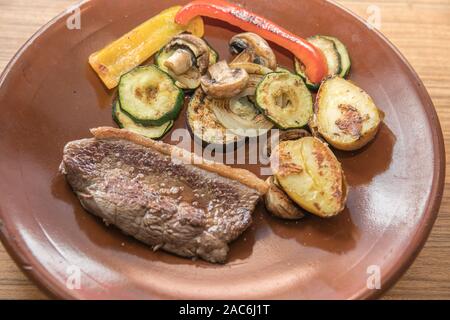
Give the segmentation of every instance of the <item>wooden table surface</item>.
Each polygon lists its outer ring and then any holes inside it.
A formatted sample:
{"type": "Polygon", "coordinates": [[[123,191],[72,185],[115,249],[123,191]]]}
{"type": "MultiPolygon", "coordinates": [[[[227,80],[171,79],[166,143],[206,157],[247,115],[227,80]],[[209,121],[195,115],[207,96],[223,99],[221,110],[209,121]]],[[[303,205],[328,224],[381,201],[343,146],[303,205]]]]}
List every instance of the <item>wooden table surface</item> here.
{"type": "MultiPolygon", "coordinates": [[[[366,19],[375,13],[380,12],[381,30],[400,50],[407,58],[423,80],[435,104],[443,130],[447,151],[450,153],[450,0],[344,0],[338,2],[366,19]]],[[[383,298],[388,299],[450,299],[450,181],[448,169],[443,200],[439,215],[428,242],[410,269],[402,278],[383,298]]],[[[0,72],[19,48],[39,27],[66,8],[78,2],[73,0],[0,0],[0,72]]],[[[48,297],[23,275],[0,243],[0,299],[44,299],[48,297]]],[[[450,161],[450,155],[447,153],[447,161],[450,161]]]]}

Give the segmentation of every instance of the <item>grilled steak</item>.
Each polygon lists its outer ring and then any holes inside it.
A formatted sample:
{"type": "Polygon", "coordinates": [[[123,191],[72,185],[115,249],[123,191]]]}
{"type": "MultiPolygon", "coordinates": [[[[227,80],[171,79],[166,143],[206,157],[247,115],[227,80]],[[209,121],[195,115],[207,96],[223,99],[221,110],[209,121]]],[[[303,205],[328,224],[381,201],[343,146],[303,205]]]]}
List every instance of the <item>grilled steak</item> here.
{"type": "Polygon", "coordinates": [[[113,224],[126,233],[151,246],[156,250],[160,248],[184,257],[199,257],[210,262],[219,263],[225,262],[229,248],[227,244],[237,238],[252,222],[251,214],[266,185],[250,172],[240,169],[233,169],[224,165],[203,161],[197,165],[199,158],[178,148],[138,136],[128,131],[109,128],[100,128],[92,130],[96,138],[86,139],[70,142],[65,146],[61,170],[85,209],[101,218],[108,224],[113,224]],[[194,163],[186,163],[187,157],[191,161],[195,159],[194,163]]]}

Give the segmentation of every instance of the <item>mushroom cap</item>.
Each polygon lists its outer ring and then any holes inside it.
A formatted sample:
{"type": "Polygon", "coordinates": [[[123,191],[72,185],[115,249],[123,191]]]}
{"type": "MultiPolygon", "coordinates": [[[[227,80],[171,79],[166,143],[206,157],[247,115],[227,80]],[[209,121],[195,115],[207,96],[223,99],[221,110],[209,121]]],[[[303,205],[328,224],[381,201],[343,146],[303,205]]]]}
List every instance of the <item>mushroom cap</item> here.
{"type": "Polygon", "coordinates": [[[221,61],[209,67],[208,73],[201,78],[201,84],[202,88],[206,94],[212,97],[220,99],[229,98],[236,96],[246,87],[249,80],[249,75],[244,69],[238,68],[233,69],[229,67],[226,61],[221,61]]]}
{"type": "Polygon", "coordinates": [[[187,33],[183,33],[173,38],[167,45],[165,50],[182,49],[187,50],[192,53],[192,57],[194,62],[193,64],[197,66],[201,74],[205,74],[209,65],[209,48],[204,40],[196,36],[187,33]]]}
{"type": "Polygon", "coordinates": [[[273,70],[277,69],[277,62],[276,57],[273,51],[270,47],[266,40],[254,33],[248,32],[238,34],[232,37],[229,44],[231,53],[242,55],[239,60],[242,62],[245,62],[241,60],[248,60],[247,62],[257,63],[265,66],[273,70]]]}
{"type": "Polygon", "coordinates": [[[272,214],[277,217],[290,220],[295,220],[303,218],[305,214],[304,210],[301,208],[292,200],[289,197],[277,184],[274,177],[272,176],[265,181],[269,186],[268,192],[264,195],[265,205],[267,210],[272,214]]]}

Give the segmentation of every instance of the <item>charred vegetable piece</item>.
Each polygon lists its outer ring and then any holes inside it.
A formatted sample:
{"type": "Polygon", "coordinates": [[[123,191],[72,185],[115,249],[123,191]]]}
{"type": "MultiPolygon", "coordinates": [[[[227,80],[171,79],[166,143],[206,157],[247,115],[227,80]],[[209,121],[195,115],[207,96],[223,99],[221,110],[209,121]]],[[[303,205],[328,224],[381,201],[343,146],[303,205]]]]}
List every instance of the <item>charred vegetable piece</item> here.
{"type": "Polygon", "coordinates": [[[254,33],[248,32],[234,35],[230,41],[230,51],[238,56],[232,62],[248,62],[253,63],[267,67],[274,71],[277,67],[277,63],[275,55],[273,51],[270,47],[266,40],[254,33]]]}
{"type": "Polygon", "coordinates": [[[275,123],[278,127],[283,129],[300,128],[306,125],[309,121],[313,113],[313,106],[311,94],[300,77],[291,73],[281,72],[274,72],[266,75],[257,87],[256,94],[256,101],[257,105],[268,118],[275,123]]]}
{"type": "Polygon", "coordinates": [[[230,66],[232,68],[240,68],[245,70],[249,75],[249,80],[244,90],[237,96],[231,99],[235,101],[241,97],[245,97],[256,106],[256,98],[255,96],[257,87],[262,80],[266,74],[273,72],[272,70],[264,66],[252,63],[231,63],[230,66]]]}
{"type": "Polygon", "coordinates": [[[319,134],[329,143],[338,149],[345,150],[355,150],[361,148],[374,138],[384,117],[383,112],[379,110],[370,96],[360,88],[351,82],[336,76],[323,82],[316,98],[316,103],[315,114],[313,122],[319,134]]]}
{"type": "Polygon", "coordinates": [[[325,57],[327,61],[328,71],[327,75],[332,76],[341,73],[341,60],[340,55],[338,51],[334,42],[321,36],[314,36],[306,39],[312,44],[321,50],[325,57]]]}
{"type": "Polygon", "coordinates": [[[197,88],[200,84],[200,79],[202,75],[206,73],[208,66],[217,62],[217,54],[203,39],[187,34],[182,34],[172,39],[157,55],[155,59],[156,65],[162,70],[166,72],[176,81],[176,85],[182,89],[192,90],[197,88]]]}
{"type": "Polygon", "coordinates": [[[219,60],[219,53],[213,48],[211,46],[208,42],[205,41],[207,44],[209,48],[209,65],[212,65],[218,62],[219,60]]]}
{"type": "Polygon", "coordinates": [[[276,72],[279,72],[292,73],[291,71],[283,67],[279,66],[276,68],[276,72]]]}
{"type": "Polygon", "coordinates": [[[242,92],[248,83],[249,77],[248,73],[244,69],[238,68],[230,68],[226,61],[221,61],[209,67],[207,74],[200,79],[202,89],[203,89],[206,94],[214,98],[221,99],[230,98],[235,96],[242,92]]]}
{"type": "Polygon", "coordinates": [[[344,78],[345,77],[349,74],[351,67],[351,60],[348,51],[346,47],[338,38],[330,36],[321,36],[324,38],[333,41],[340,56],[341,70],[340,74],[339,75],[344,78]]]}
{"type": "Polygon", "coordinates": [[[177,24],[174,20],[176,13],[180,10],[181,6],[174,6],[163,11],[108,45],[104,48],[92,54],[89,58],[89,63],[104,83],[107,88],[111,89],[117,86],[121,76],[145,61],[158,51],[169,42],[171,38],[183,32],[187,31],[199,37],[203,36],[204,32],[204,26],[201,18],[197,17],[184,26],[177,24]]]}
{"type": "Polygon", "coordinates": [[[230,63],[230,68],[239,69],[243,69],[250,75],[258,75],[262,76],[267,74],[273,72],[271,69],[261,65],[253,63],[245,62],[238,62],[232,61],[234,62],[230,63]]]}
{"type": "MultiPolygon", "coordinates": [[[[175,84],[181,89],[188,90],[192,90],[198,88],[200,84],[201,75],[197,68],[190,68],[185,72],[181,74],[177,75],[170,71],[164,66],[160,68],[165,71],[175,80],[175,84]]],[[[168,57],[163,53],[158,57],[163,61],[168,57]]],[[[157,65],[159,66],[161,65],[158,60],[157,65]]]]}
{"type": "Polygon", "coordinates": [[[232,63],[229,67],[236,68],[240,68],[246,70],[249,75],[249,79],[246,87],[240,94],[219,105],[217,104],[213,105],[212,109],[218,120],[224,127],[241,136],[258,136],[266,132],[273,127],[273,123],[266,118],[255,105],[255,94],[256,88],[263,78],[263,75],[271,72],[271,69],[254,63],[232,63]]]}
{"type": "Polygon", "coordinates": [[[232,99],[222,104],[215,104],[212,106],[212,110],[217,119],[224,127],[241,136],[258,136],[265,133],[273,127],[273,123],[266,118],[256,107],[247,95],[232,99]]]}
{"type": "MultiPolygon", "coordinates": [[[[307,39],[321,50],[326,58],[328,67],[328,76],[338,75],[344,78],[348,73],[351,66],[351,62],[346,47],[341,41],[334,37],[318,35],[307,39]]],[[[305,75],[305,66],[297,59],[295,59],[295,68],[297,73],[304,79],[307,86],[310,90],[316,91],[319,89],[320,83],[314,83],[305,75]]]]}
{"type": "Polygon", "coordinates": [[[271,162],[276,180],[289,197],[296,203],[304,209],[312,213],[321,217],[331,217],[336,215],[344,209],[347,197],[347,187],[345,177],[341,165],[327,145],[318,139],[313,137],[306,137],[298,140],[291,140],[281,142],[271,155],[271,162]]]}
{"type": "Polygon", "coordinates": [[[214,108],[223,108],[227,101],[220,99],[215,99],[206,95],[201,88],[196,90],[189,103],[186,116],[189,129],[196,138],[201,140],[204,144],[225,145],[236,143],[244,138],[235,134],[229,130],[226,129],[219,121],[212,110],[214,108]]]}
{"type": "Polygon", "coordinates": [[[270,21],[247,10],[237,5],[220,0],[198,0],[193,1],[182,8],[177,14],[175,18],[175,22],[185,25],[194,18],[200,16],[205,16],[225,21],[246,31],[255,33],[267,40],[271,41],[292,52],[306,67],[306,73],[309,79],[314,83],[319,83],[327,74],[327,65],[324,57],[320,50],[301,38],[270,21]]]}
{"type": "Polygon", "coordinates": [[[295,70],[298,75],[304,80],[306,86],[309,90],[314,91],[314,92],[318,90],[320,86],[320,83],[314,83],[309,80],[305,73],[305,66],[297,59],[295,59],[295,70]]]}
{"type": "Polygon", "coordinates": [[[174,79],[176,86],[182,89],[188,90],[195,89],[200,85],[200,81],[201,75],[197,68],[191,68],[191,66],[188,66],[188,70],[181,74],[177,75],[169,70],[165,63],[171,56],[177,56],[180,52],[176,53],[172,52],[167,52],[162,49],[156,58],[155,62],[158,67],[162,70],[166,72],[174,79]]]}
{"type": "Polygon", "coordinates": [[[304,217],[304,212],[296,203],[292,201],[286,193],[275,183],[274,177],[269,177],[266,181],[269,186],[269,188],[267,192],[264,196],[265,205],[267,210],[272,214],[277,217],[285,219],[294,220],[300,219],[304,217]]]}
{"type": "Polygon", "coordinates": [[[176,86],[170,76],[153,65],[138,67],[121,77],[118,91],[121,109],[127,114],[137,123],[147,126],[159,126],[177,117],[182,107],[184,100],[184,96],[183,91],[176,86]]]}
{"type": "Polygon", "coordinates": [[[159,139],[163,137],[172,127],[174,122],[172,120],[167,122],[160,126],[151,126],[145,127],[141,125],[136,123],[126,114],[120,109],[120,104],[117,99],[113,104],[112,112],[114,121],[117,123],[120,128],[126,129],[133,132],[152,139],[159,139]]]}
{"type": "MultiPolygon", "coordinates": [[[[306,130],[302,129],[291,129],[289,130],[283,130],[273,131],[272,133],[272,137],[277,136],[275,141],[279,142],[293,140],[297,140],[306,137],[312,136],[310,132],[306,130]]],[[[269,156],[272,152],[272,148],[273,149],[277,147],[277,145],[272,145],[272,139],[268,139],[266,147],[267,153],[269,156]]]]}

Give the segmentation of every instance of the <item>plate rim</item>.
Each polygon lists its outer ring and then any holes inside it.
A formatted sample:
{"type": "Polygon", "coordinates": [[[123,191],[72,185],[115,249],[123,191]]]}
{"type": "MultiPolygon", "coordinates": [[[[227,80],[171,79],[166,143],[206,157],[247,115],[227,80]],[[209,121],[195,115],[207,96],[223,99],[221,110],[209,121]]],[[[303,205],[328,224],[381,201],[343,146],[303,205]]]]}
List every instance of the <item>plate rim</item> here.
{"type": "MultiPolygon", "coordinates": [[[[380,297],[390,289],[401,277],[407,271],[423,248],[428,239],[439,212],[445,184],[446,159],[444,139],[439,119],[433,102],[422,80],[406,58],[394,44],[381,32],[374,27],[368,32],[374,32],[376,36],[380,38],[399,59],[404,65],[412,78],[418,85],[416,91],[423,102],[426,115],[431,126],[433,145],[436,151],[433,166],[433,179],[431,188],[424,213],[415,232],[401,257],[397,258],[383,277],[381,289],[377,290],[363,288],[354,294],[350,299],[375,299],[380,297]]],[[[8,226],[4,224],[2,218],[5,213],[0,210],[0,239],[7,252],[22,272],[40,289],[51,297],[59,299],[82,299],[82,295],[78,295],[73,291],[67,289],[49,273],[42,264],[34,265],[30,269],[28,261],[33,260],[28,247],[17,242],[9,235],[8,226]]],[[[53,26],[72,13],[68,9],[75,7],[80,7],[96,2],[96,0],[83,0],[70,6],[39,28],[18,50],[7,64],[0,76],[0,89],[15,64],[31,44],[53,26]]],[[[367,22],[351,10],[332,0],[325,0],[326,3],[350,16],[358,23],[367,27],[367,22]]],[[[322,0],[313,0],[320,3],[322,0]]]]}

